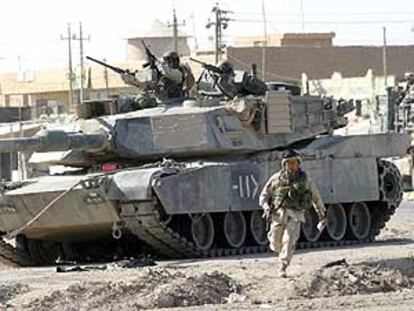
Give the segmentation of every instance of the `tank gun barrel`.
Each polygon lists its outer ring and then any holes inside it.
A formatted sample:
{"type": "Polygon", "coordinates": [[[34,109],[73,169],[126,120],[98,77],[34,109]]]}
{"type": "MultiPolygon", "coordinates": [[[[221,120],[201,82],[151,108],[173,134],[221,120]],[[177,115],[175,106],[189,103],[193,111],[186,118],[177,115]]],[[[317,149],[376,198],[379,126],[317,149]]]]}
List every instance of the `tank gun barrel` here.
{"type": "Polygon", "coordinates": [[[69,150],[88,151],[98,151],[104,149],[107,145],[107,140],[104,134],[86,134],[79,132],[67,132],[60,130],[45,130],[32,137],[24,137],[5,139],[0,139],[0,152],[31,151],[45,152],[52,151],[65,151],[69,150]]]}

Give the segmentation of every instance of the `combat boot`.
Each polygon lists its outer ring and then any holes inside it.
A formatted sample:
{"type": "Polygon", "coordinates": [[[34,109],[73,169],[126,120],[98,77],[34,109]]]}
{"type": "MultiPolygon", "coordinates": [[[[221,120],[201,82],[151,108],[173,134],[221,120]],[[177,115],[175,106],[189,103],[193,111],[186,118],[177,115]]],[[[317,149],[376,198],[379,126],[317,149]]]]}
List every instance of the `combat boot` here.
{"type": "Polygon", "coordinates": [[[281,263],[281,265],[279,271],[279,277],[286,278],[287,276],[286,270],[288,265],[285,263],[281,263]]]}

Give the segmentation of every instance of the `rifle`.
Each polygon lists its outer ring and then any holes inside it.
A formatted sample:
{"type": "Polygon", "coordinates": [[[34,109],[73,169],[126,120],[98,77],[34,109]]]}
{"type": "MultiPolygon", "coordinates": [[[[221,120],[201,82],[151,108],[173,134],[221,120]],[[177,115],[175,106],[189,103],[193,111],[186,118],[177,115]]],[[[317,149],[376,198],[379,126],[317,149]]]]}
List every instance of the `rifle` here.
{"type": "Polygon", "coordinates": [[[141,42],[144,48],[148,59],[147,63],[143,64],[143,66],[144,68],[149,67],[152,69],[158,69],[156,66],[156,61],[158,61],[157,57],[152,53],[143,40],[141,40],[141,42]]]}
{"type": "Polygon", "coordinates": [[[275,208],[273,204],[270,204],[270,208],[268,212],[269,213],[264,213],[263,216],[264,217],[266,218],[266,231],[269,231],[271,222],[271,214],[277,212],[282,206],[287,197],[288,197],[289,191],[287,191],[280,202],[278,206],[275,208]]]}
{"type": "Polygon", "coordinates": [[[199,64],[205,69],[214,73],[219,74],[223,74],[223,71],[218,67],[214,65],[206,63],[190,57],[189,59],[194,62],[198,63],[199,64]]]}
{"type": "Polygon", "coordinates": [[[98,60],[89,56],[86,56],[87,59],[99,64],[105,67],[110,69],[115,72],[119,74],[126,74],[124,73],[130,74],[130,72],[128,70],[113,66],[106,63],[98,60]]]}

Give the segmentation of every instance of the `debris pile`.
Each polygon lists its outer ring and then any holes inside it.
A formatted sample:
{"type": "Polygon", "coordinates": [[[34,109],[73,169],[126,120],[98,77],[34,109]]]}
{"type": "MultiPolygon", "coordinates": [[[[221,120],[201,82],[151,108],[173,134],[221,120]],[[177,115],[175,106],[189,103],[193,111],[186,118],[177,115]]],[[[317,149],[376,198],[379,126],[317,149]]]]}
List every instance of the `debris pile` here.
{"type": "Polygon", "coordinates": [[[0,307],[4,304],[5,304],[16,296],[20,294],[23,294],[29,291],[29,286],[23,284],[17,283],[16,284],[6,285],[0,285],[0,307]]]}
{"type": "Polygon", "coordinates": [[[55,291],[49,295],[31,302],[28,306],[30,310],[43,311],[50,311],[66,309],[83,310],[119,310],[179,307],[207,304],[216,304],[225,303],[232,293],[240,293],[241,287],[233,279],[223,273],[215,272],[208,274],[204,273],[196,276],[187,276],[180,272],[172,273],[164,269],[152,270],[148,269],[143,276],[132,282],[85,282],[73,285],[64,290],[55,291]]]}
{"type": "Polygon", "coordinates": [[[145,257],[133,259],[121,260],[106,264],[98,265],[86,265],[64,266],[56,266],[56,272],[60,273],[67,272],[78,272],[98,270],[111,270],[132,269],[139,268],[149,266],[155,266],[156,264],[152,258],[143,256],[145,257]]]}
{"type": "Polygon", "coordinates": [[[360,294],[368,294],[373,293],[398,291],[407,288],[414,288],[414,282],[399,270],[379,264],[374,265],[370,264],[365,264],[351,265],[343,261],[338,261],[338,264],[325,266],[311,274],[311,275],[295,282],[296,293],[300,296],[308,298],[338,296],[360,294]]]}

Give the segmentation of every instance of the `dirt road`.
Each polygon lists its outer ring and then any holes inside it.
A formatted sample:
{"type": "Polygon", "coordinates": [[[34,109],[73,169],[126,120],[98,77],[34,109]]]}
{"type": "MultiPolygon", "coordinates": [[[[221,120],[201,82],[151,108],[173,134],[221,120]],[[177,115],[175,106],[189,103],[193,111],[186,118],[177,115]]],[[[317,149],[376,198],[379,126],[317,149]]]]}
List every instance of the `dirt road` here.
{"type": "Polygon", "coordinates": [[[57,273],[55,267],[15,269],[0,266],[0,310],[157,310],[157,308],[172,308],[170,310],[330,310],[414,310],[414,203],[406,201],[398,210],[381,235],[377,242],[369,245],[345,247],[334,249],[317,249],[298,251],[288,271],[289,276],[286,280],[277,276],[278,263],[272,254],[266,254],[203,260],[165,261],[157,262],[157,266],[131,269],[113,269],[79,272],[57,273]],[[323,266],[330,263],[330,267],[323,266]]]}

